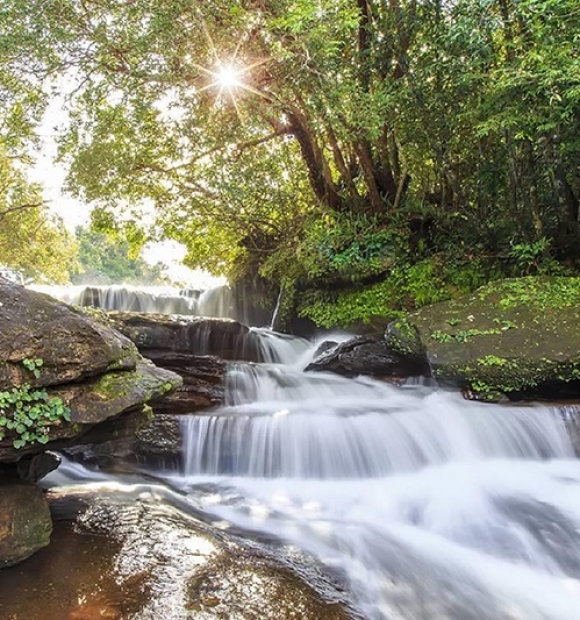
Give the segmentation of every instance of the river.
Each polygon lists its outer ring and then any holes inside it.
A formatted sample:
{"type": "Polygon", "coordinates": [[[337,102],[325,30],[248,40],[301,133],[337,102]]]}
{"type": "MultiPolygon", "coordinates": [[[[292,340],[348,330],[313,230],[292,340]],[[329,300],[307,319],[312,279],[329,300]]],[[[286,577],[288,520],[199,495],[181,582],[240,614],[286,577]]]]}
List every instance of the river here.
{"type": "MultiPolygon", "coordinates": [[[[242,532],[249,539],[273,541],[282,554],[303,553],[344,584],[353,607],[361,617],[370,620],[575,620],[580,617],[580,467],[560,413],[547,406],[497,406],[464,401],[459,394],[415,381],[400,387],[366,378],[350,379],[324,373],[304,373],[302,369],[317,345],[264,332],[273,361],[260,364],[230,363],[227,379],[227,405],[217,409],[183,417],[182,426],[185,439],[181,469],[150,472],[160,484],[218,530],[242,532]]],[[[63,487],[84,478],[93,485],[96,474],[67,462],[46,484],[63,487]]],[[[126,481],[111,474],[97,474],[121,490],[126,481]]]]}

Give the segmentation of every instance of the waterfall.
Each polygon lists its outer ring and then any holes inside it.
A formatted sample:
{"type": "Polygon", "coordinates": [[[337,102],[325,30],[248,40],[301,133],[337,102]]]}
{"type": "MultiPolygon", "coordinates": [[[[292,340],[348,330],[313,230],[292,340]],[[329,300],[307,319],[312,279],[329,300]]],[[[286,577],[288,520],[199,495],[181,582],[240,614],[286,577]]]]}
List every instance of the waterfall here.
{"type": "Polygon", "coordinates": [[[561,419],[546,407],[490,408],[485,405],[463,402],[459,396],[429,392],[419,395],[369,380],[355,381],[333,376],[301,376],[298,372],[271,366],[243,368],[238,364],[229,373],[227,400],[232,404],[213,415],[189,418],[186,423],[186,475],[236,475],[260,477],[335,478],[388,476],[457,461],[469,462],[495,458],[572,458],[573,450],[561,419]]]}
{"type": "Polygon", "coordinates": [[[301,370],[314,345],[278,341],[276,335],[259,332],[276,351],[265,364],[230,363],[226,378],[227,405],[202,415],[189,416],[182,422],[185,436],[183,473],[168,476],[172,485],[178,487],[217,524],[275,538],[284,544],[304,550],[345,580],[361,617],[370,620],[576,620],[580,606],[580,469],[569,434],[575,410],[540,406],[501,406],[466,402],[457,393],[441,390],[428,381],[410,381],[399,387],[368,378],[349,379],[326,373],[305,373],[301,370]]]}
{"type": "MultiPolygon", "coordinates": [[[[228,362],[225,384],[226,397],[224,406],[181,418],[184,439],[181,471],[154,471],[156,479],[177,490],[181,502],[213,526],[255,542],[267,540],[285,559],[295,553],[307,554],[342,585],[358,615],[366,620],[578,620],[580,605],[580,463],[575,457],[580,429],[578,407],[493,405],[464,401],[458,393],[441,389],[431,381],[412,379],[400,386],[365,377],[351,379],[328,373],[302,371],[319,345],[264,329],[252,328],[247,335],[260,363],[228,362]]],[[[199,312],[202,306],[218,313],[229,307],[228,291],[181,296],[199,312]]],[[[199,350],[215,348],[209,331],[190,341],[199,350]]],[[[74,482],[83,472],[65,465],[70,477],[74,482]]],[[[165,613],[167,620],[183,618],[179,609],[165,613]]],[[[344,335],[329,338],[340,342],[344,335]]]]}
{"type": "Polygon", "coordinates": [[[174,287],[148,286],[139,287],[126,285],[79,285],[75,286],[31,285],[30,288],[50,295],[67,303],[80,306],[91,306],[109,310],[131,311],[149,313],[192,315],[199,316],[232,318],[234,314],[231,290],[227,285],[220,285],[201,292],[192,288],[180,289],[174,287]]]}

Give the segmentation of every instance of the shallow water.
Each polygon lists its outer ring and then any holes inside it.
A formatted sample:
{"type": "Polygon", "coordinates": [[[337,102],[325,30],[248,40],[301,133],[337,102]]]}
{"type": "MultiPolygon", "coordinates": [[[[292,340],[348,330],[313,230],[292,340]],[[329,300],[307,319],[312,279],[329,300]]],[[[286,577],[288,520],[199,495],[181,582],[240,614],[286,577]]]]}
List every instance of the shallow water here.
{"type": "MultiPolygon", "coordinates": [[[[303,558],[290,568],[321,592],[325,590],[314,576],[321,569],[332,584],[346,588],[340,605],[352,604],[357,614],[370,620],[576,620],[580,617],[580,468],[562,417],[551,407],[504,407],[465,402],[459,395],[413,381],[401,388],[369,379],[349,379],[323,373],[302,373],[307,345],[266,335],[280,363],[230,365],[226,407],[183,418],[185,441],[182,472],[153,472],[164,484],[149,507],[170,505],[199,518],[226,540],[246,540],[251,547],[264,544],[281,563],[294,556],[303,558]],[[303,569],[311,558],[314,573],[303,569]]],[[[93,474],[78,465],[68,464],[51,476],[48,483],[61,490],[93,474]]],[[[271,618],[308,618],[291,605],[271,618]]],[[[247,610],[230,608],[219,618],[244,618],[247,610]]],[[[118,480],[117,493],[125,493],[130,481],[118,480]]],[[[325,605],[314,609],[312,618],[324,618],[325,605]]],[[[100,473],[101,480],[91,484],[110,484],[112,477],[100,473]]],[[[127,611],[121,618],[150,618],[127,611]]],[[[191,617],[205,618],[206,608],[191,617]]],[[[252,605],[240,594],[240,605],[252,605]]],[[[256,591],[263,592],[264,584],[256,583],[256,591]]],[[[158,562],[160,556],[143,553],[158,562]]]]}

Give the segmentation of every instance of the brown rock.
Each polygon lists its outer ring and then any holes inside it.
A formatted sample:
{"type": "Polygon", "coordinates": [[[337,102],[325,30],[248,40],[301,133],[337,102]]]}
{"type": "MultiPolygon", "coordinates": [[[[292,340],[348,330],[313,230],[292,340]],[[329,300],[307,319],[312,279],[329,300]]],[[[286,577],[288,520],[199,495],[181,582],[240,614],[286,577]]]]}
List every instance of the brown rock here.
{"type": "Polygon", "coordinates": [[[0,481],[0,568],[15,564],[25,559],[41,548],[49,544],[52,526],[49,507],[42,490],[34,485],[23,483],[0,481]]]}
{"type": "Polygon", "coordinates": [[[0,282],[0,389],[27,382],[33,385],[48,385],[61,384],[99,375],[113,369],[134,369],[138,357],[136,349],[132,342],[109,327],[93,320],[69,306],[46,295],[29,290],[21,286],[0,282]],[[40,377],[36,377],[21,364],[25,358],[41,359],[43,363],[40,377]]]}

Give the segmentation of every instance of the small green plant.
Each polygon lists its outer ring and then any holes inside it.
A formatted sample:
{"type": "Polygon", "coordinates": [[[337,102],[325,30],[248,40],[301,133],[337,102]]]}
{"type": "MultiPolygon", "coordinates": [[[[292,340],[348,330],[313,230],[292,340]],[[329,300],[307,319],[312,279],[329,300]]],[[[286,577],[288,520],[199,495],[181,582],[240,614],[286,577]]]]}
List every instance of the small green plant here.
{"type": "MultiPolygon", "coordinates": [[[[71,412],[60,397],[50,397],[44,388],[36,388],[27,383],[22,385],[13,387],[9,390],[0,391],[0,441],[8,435],[13,435],[12,444],[17,449],[36,442],[44,444],[49,441],[50,428],[59,424],[63,421],[71,422],[71,412]]],[[[25,358],[22,362],[25,368],[30,371],[38,378],[41,374],[40,369],[44,363],[41,358],[33,359],[25,358]]]]}
{"type": "Polygon", "coordinates": [[[44,362],[41,358],[32,359],[30,358],[25,358],[22,362],[23,366],[28,370],[32,372],[36,378],[39,378],[41,374],[40,368],[41,368],[44,362]]]}

